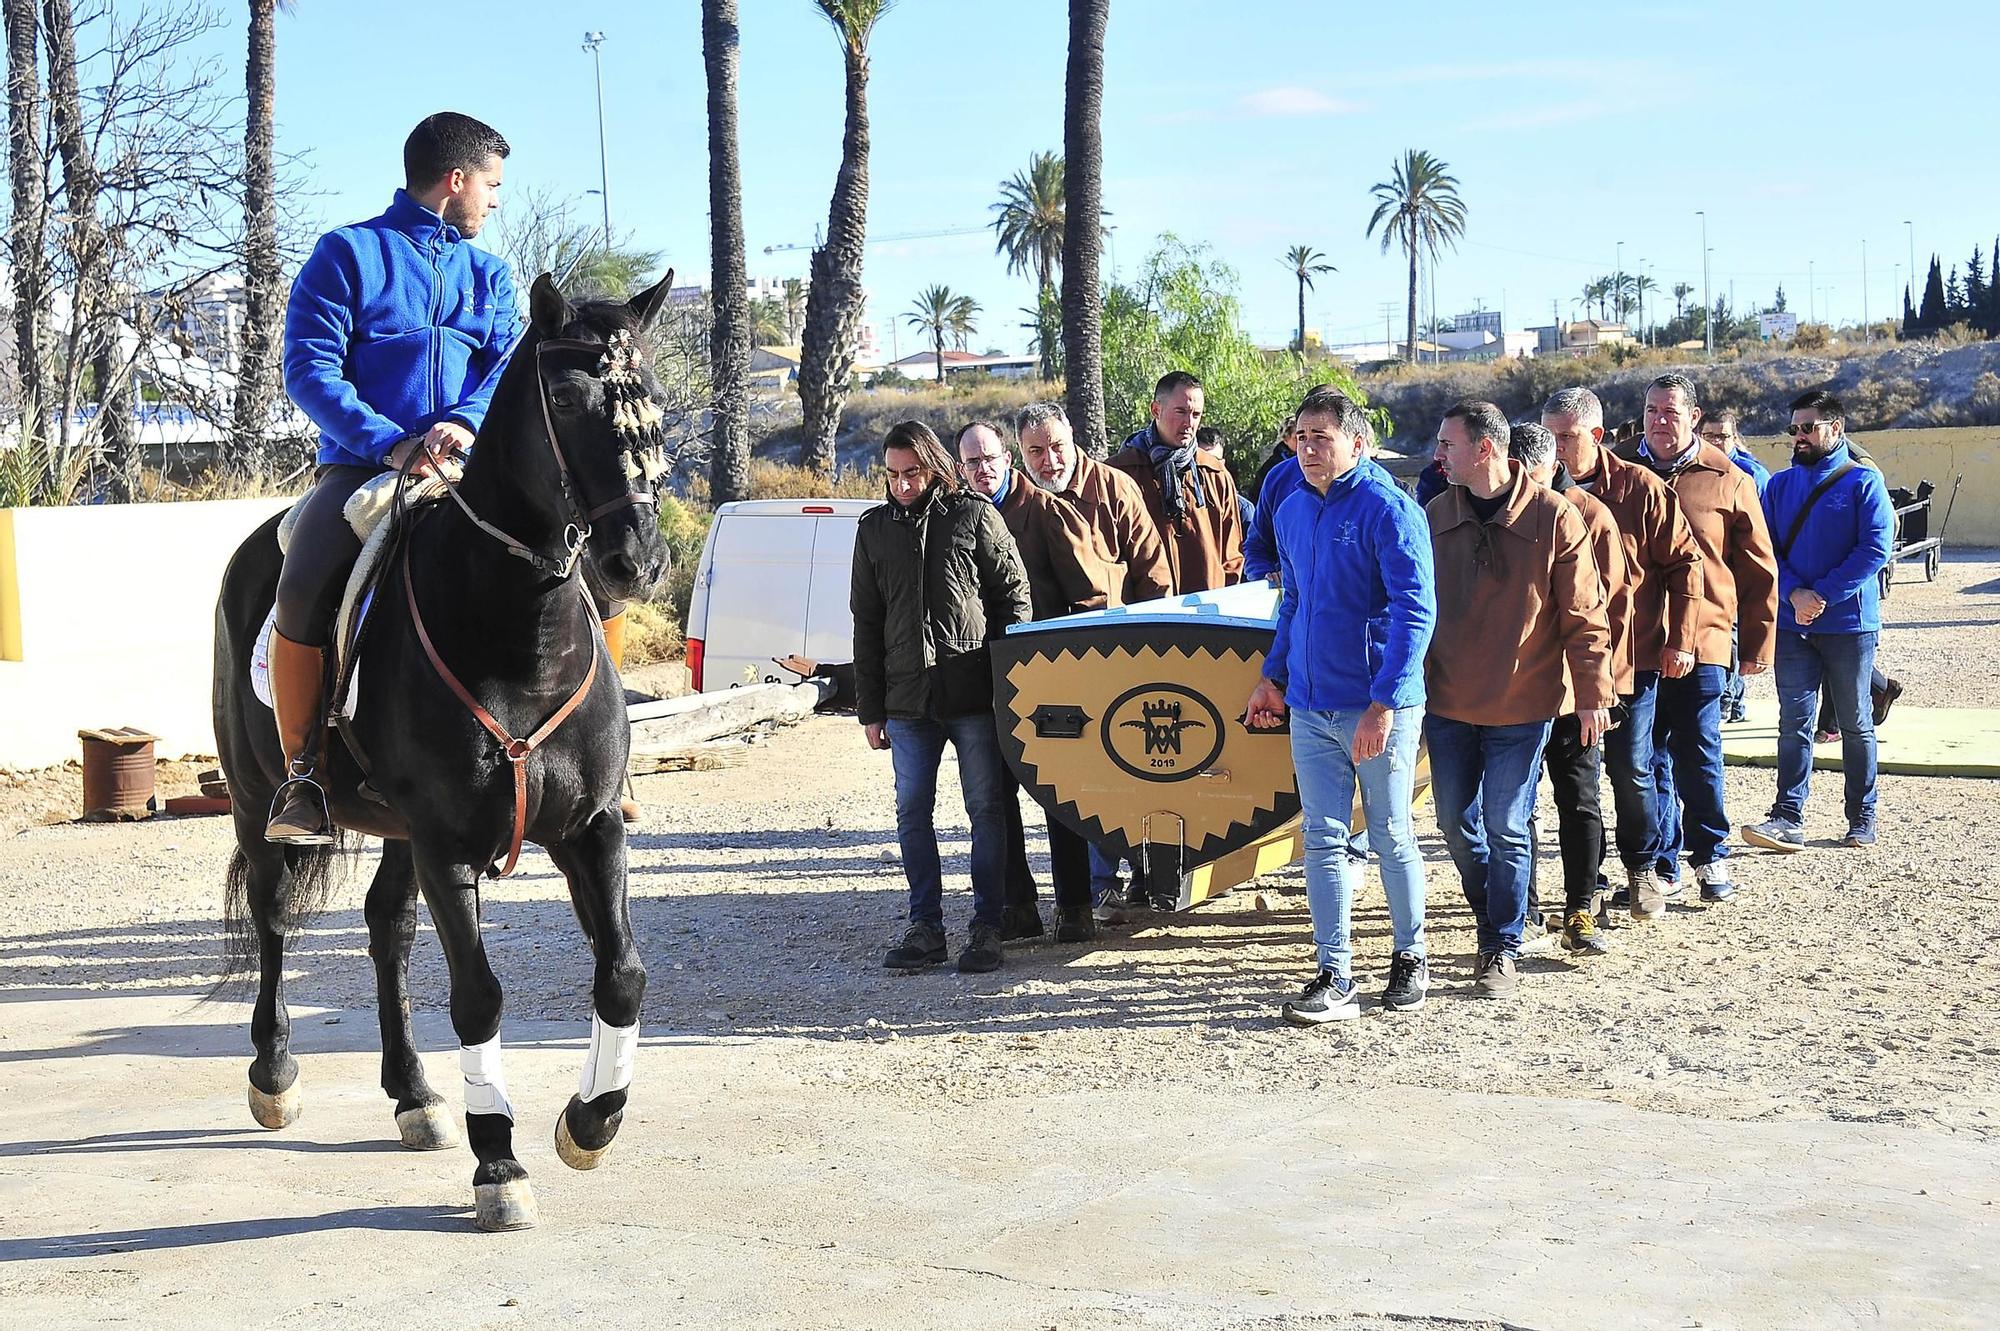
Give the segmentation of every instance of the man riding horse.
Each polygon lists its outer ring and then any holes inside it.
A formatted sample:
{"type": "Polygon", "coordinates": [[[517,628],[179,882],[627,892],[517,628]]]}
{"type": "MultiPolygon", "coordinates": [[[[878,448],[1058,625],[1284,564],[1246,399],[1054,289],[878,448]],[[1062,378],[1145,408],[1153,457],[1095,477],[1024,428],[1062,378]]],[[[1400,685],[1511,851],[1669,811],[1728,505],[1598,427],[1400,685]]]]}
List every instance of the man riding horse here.
{"type": "MultiPolygon", "coordinates": [[[[508,143],[496,130],[469,116],[443,111],[422,121],[404,143],[405,184],[382,216],[325,234],[300,272],[287,309],[283,371],[289,395],[321,432],[315,485],[296,522],[281,574],[269,659],[273,705],[289,769],[265,833],[272,842],[323,845],[333,837],[323,789],[315,774],[315,744],[323,724],[326,656],[335,611],[360,543],[343,512],[355,490],[387,469],[406,469],[421,477],[468,450],[485,416],[495,386],[522,327],[506,260],[468,244],[497,207],[508,143]]],[[[610,658],[620,662],[622,612],[603,622],[610,658]]]]}

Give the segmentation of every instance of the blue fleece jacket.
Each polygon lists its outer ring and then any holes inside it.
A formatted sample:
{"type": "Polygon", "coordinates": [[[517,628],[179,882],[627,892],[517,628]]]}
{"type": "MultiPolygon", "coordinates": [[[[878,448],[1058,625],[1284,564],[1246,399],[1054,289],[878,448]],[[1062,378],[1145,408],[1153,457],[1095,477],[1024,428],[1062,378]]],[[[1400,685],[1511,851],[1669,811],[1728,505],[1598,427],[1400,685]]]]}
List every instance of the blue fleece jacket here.
{"type": "MultiPolygon", "coordinates": [[[[1780,631],[1811,634],[1851,634],[1881,630],[1878,575],[1891,554],[1895,513],[1881,471],[1862,464],[1847,473],[1813,505],[1794,544],[1778,558],[1778,606],[1780,631]],[[1824,610],[1808,627],[1799,626],[1788,597],[1799,587],[1809,588],[1827,602],[1824,610]]],[[[1773,475],[1763,495],[1763,507],[1774,547],[1785,538],[1811,490],[1851,457],[1844,440],[1824,458],[1812,464],[1795,463],[1773,475]]]]}
{"type": "Polygon", "coordinates": [[[1266,474],[1261,487],[1251,523],[1247,525],[1244,546],[1245,563],[1244,577],[1247,582],[1265,579],[1280,568],[1275,529],[1276,516],[1285,498],[1306,484],[1297,457],[1292,455],[1274,465],[1266,474]]]}
{"type": "Polygon", "coordinates": [[[1365,458],[1322,494],[1303,483],[1277,507],[1276,535],[1282,566],[1283,588],[1273,642],[1262,669],[1265,676],[1285,685],[1287,706],[1316,710],[1354,709],[1376,702],[1395,709],[1419,705],[1425,698],[1423,663],[1435,627],[1436,601],[1430,533],[1424,513],[1384,469],[1365,458]]]}
{"type": "Polygon", "coordinates": [[[454,227],[399,189],[384,215],[324,234],[298,275],[287,308],[283,365],[287,393],[321,431],[319,464],[381,465],[395,444],[444,420],[455,420],[477,433],[522,325],[507,262],[466,242],[454,227]]]}

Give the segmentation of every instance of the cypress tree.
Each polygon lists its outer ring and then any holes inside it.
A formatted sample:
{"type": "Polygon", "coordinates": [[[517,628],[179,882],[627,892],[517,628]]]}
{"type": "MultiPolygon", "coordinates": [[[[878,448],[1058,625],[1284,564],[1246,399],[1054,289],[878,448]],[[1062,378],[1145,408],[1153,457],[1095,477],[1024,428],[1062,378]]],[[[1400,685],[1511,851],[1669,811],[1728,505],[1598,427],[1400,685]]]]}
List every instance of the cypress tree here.
{"type": "Polygon", "coordinates": [[[1919,312],[1918,327],[1921,332],[1940,332],[1948,324],[1948,312],[1945,296],[1943,275],[1939,259],[1934,254],[1930,267],[1919,312]]]}
{"type": "Polygon", "coordinates": [[[1906,284],[1903,296],[1903,314],[1901,336],[1906,340],[1915,336],[1917,332],[1915,311],[1912,305],[1910,285],[1906,284]]]}

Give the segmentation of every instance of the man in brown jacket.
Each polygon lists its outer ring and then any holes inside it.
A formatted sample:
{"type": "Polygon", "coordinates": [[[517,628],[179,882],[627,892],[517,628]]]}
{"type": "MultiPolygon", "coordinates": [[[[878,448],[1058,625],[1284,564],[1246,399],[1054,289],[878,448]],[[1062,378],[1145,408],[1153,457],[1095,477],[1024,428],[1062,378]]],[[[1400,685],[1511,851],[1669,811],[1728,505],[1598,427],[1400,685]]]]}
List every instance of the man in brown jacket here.
{"type": "Polygon", "coordinates": [[[1126,440],[1126,446],[1107,461],[1138,483],[1149,513],[1163,541],[1176,595],[1218,588],[1241,581],[1243,566],[1243,527],[1235,484],[1225,465],[1196,446],[1199,424],[1205,408],[1201,380],[1184,371],[1173,371],[1158,381],[1151,406],[1152,422],[1126,440]]]}
{"type": "MultiPolygon", "coordinates": [[[[1093,579],[1106,593],[1106,605],[1112,607],[1170,596],[1174,590],[1162,542],[1137,483],[1129,476],[1084,454],[1075,443],[1072,427],[1060,402],[1047,401],[1028,404],[1018,415],[1016,423],[1024,469],[1039,488],[1076,508],[1091,530],[1085,562],[1093,568],[1093,579]]],[[[1123,891],[1117,862],[1092,845],[1088,850],[1095,918],[1107,923],[1124,923],[1131,908],[1145,909],[1149,902],[1135,872],[1130,895],[1123,891]]],[[[1052,824],[1052,857],[1057,853],[1053,839],[1060,835],[1052,824]]]]}
{"type": "MultiPolygon", "coordinates": [[[[1573,686],[1568,707],[1555,721],[1543,756],[1557,812],[1559,843],[1564,876],[1563,945],[1570,952],[1603,953],[1609,950],[1604,933],[1597,928],[1599,872],[1604,855],[1604,827],[1601,810],[1601,744],[1582,742],[1582,720],[1574,709],[1573,686]]],[[[1614,685],[1622,671],[1629,676],[1629,628],[1631,597],[1620,533],[1607,507],[1576,485],[1557,459],[1554,437],[1544,426],[1525,424],[1511,428],[1509,451],[1535,483],[1546,486],[1576,506],[1588,530],[1592,554],[1604,584],[1608,631],[1608,653],[1614,685]]],[[[1530,926],[1539,924],[1530,913],[1530,926]]]]}
{"type": "Polygon", "coordinates": [[[1427,506],[1435,562],[1437,625],[1426,662],[1427,708],[1425,724],[1438,822],[1478,925],[1477,995],[1513,998],[1527,903],[1531,849],[1528,830],[1543,753],[1555,717],[1573,710],[1582,747],[1594,746],[1607,727],[1613,691],[1605,597],[1585,522],[1574,505],[1534,482],[1508,454],[1509,428],[1504,414],[1490,402],[1462,401],[1448,410],[1438,432],[1439,457],[1451,486],[1427,506]]]}
{"type": "MultiPolygon", "coordinates": [[[[1012,468],[1007,443],[999,425],[977,420],[961,427],[954,441],[960,473],[967,488],[993,501],[1015,543],[1026,573],[1034,620],[1046,619],[1103,607],[1106,596],[1094,583],[1084,558],[1090,542],[1089,528],[1075,507],[1036,488],[1012,468]]],[[[1057,913],[1057,942],[1087,941],[1095,936],[1089,891],[1089,868],[1084,842],[1051,818],[1048,823],[1057,913]]],[[[1045,930],[1037,903],[1037,888],[1028,863],[1017,779],[1009,766],[1005,771],[1008,854],[1002,936],[1005,941],[1041,936],[1045,930]]],[[[1004,758],[1007,736],[1000,734],[1004,758]]]]}
{"type": "Polygon", "coordinates": [[[1131,478],[1086,455],[1075,443],[1072,427],[1060,402],[1029,403],[1017,416],[1016,427],[1024,470],[1038,488],[1067,501],[1084,519],[1091,541],[1084,555],[1094,583],[1105,591],[1107,607],[1161,598],[1173,594],[1172,578],[1160,538],[1138,486],[1131,478]]]}
{"type": "Polygon", "coordinates": [[[1671,488],[1647,469],[1614,455],[1604,444],[1603,409],[1595,394],[1578,386],[1557,391],[1542,407],[1542,423],[1556,438],[1558,458],[1579,487],[1599,500],[1610,512],[1621,533],[1632,600],[1628,632],[1629,650],[1621,655],[1616,679],[1623,711],[1622,722],[1605,737],[1603,758],[1612,786],[1618,849],[1625,873],[1627,906],[1633,918],[1651,921],[1665,912],[1664,892],[1654,872],[1660,853],[1660,814],[1654,780],[1654,725],[1660,679],[1681,677],[1693,670],[1697,612],[1702,596],[1701,554],[1671,488]]]}
{"type": "Polygon", "coordinates": [[[1740,629],[1740,673],[1749,676],[1768,671],[1775,652],[1777,564],[1754,482],[1719,449],[1698,439],[1699,410],[1695,386],[1685,376],[1671,373],[1656,378],[1646,392],[1643,441],[1624,450],[1628,460],[1642,464],[1670,485],[1703,556],[1703,596],[1695,611],[1694,669],[1661,682],[1654,724],[1655,786],[1659,805],[1660,847],[1656,869],[1669,896],[1676,888],[1684,822],[1687,853],[1705,902],[1726,902],[1736,893],[1728,864],[1731,824],[1725,811],[1721,738],[1721,697],[1732,658],[1732,625],[1740,629]]]}

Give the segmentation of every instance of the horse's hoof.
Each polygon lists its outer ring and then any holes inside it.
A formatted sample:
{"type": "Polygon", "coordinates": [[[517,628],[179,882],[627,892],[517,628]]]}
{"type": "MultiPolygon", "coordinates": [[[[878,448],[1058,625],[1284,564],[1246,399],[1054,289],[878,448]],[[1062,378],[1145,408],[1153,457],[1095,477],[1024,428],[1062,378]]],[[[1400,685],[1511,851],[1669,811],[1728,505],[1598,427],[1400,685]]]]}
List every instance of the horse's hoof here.
{"type": "Polygon", "coordinates": [[[573,1169],[582,1171],[596,1168],[609,1152],[613,1143],[608,1141],[600,1148],[593,1150],[582,1147],[574,1141],[567,1124],[567,1112],[559,1114],[555,1130],[555,1146],[558,1156],[563,1163],[573,1169]]]}
{"type": "Polygon", "coordinates": [[[498,1232],[531,1228],[538,1224],[538,1210],[529,1180],[524,1177],[501,1182],[475,1185],[476,1224],[483,1231],[498,1232]]]}
{"type": "Polygon", "coordinates": [[[440,1102],[420,1105],[398,1112],[395,1117],[401,1145],[409,1150],[432,1151],[451,1148],[458,1143],[458,1135],[447,1107],[440,1102]]]}
{"type": "Polygon", "coordinates": [[[267,1095],[251,1084],[248,1090],[248,1102],[253,1117],[260,1126],[272,1130],[283,1129],[297,1120],[301,1112],[301,1104],[298,1081],[294,1080],[292,1085],[274,1095],[267,1095]]]}

